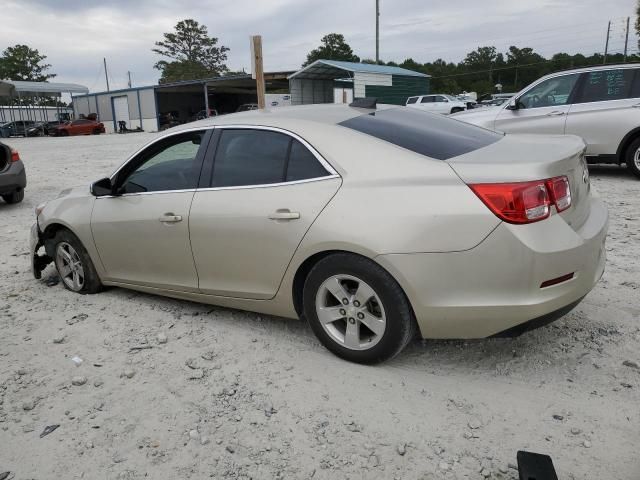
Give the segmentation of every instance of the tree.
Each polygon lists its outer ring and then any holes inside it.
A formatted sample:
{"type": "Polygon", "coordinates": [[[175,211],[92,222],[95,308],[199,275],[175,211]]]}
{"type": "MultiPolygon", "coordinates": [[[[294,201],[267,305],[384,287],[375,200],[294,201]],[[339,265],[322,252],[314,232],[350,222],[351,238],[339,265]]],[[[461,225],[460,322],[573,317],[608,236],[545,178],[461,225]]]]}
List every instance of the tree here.
{"type": "Polygon", "coordinates": [[[354,54],[350,46],[346,43],[343,34],[331,33],[321,38],[321,45],[317,48],[312,50],[307,56],[306,62],[302,65],[303,67],[308,65],[319,59],[348,61],[353,62],[359,62],[360,58],[354,54]]]}
{"type": "Polygon", "coordinates": [[[37,49],[32,49],[28,46],[19,44],[12,47],[6,48],[0,58],[0,79],[6,79],[20,81],[45,81],[57,75],[46,72],[52,66],[49,64],[41,63],[48,57],[41,55],[37,49]]]}
{"type": "MultiPolygon", "coordinates": [[[[640,36],[640,0],[638,0],[636,4],[636,16],[635,29],[638,36],[640,36]]],[[[639,37],[638,43],[638,47],[640,50],[640,39],[639,37]]]]}
{"type": "Polygon", "coordinates": [[[172,61],[160,60],[153,66],[162,72],[159,83],[166,83],[181,80],[188,80],[219,76],[228,70],[225,64],[229,48],[222,46],[217,46],[218,38],[209,36],[206,26],[199,24],[196,20],[186,19],[178,22],[174,28],[175,32],[163,33],[164,41],[155,42],[156,48],[151,50],[158,54],[172,59],[172,61]]]}

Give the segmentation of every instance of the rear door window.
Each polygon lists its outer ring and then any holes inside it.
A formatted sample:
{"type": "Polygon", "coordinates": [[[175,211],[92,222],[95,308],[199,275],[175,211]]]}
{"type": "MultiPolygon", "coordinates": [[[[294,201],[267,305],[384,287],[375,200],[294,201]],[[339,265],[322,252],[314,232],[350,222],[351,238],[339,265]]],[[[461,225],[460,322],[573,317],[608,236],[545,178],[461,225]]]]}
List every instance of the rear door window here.
{"type": "Polygon", "coordinates": [[[585,73],[578,97],[574,103],[585,103],[624,99],[632,96],[638,96],[638,92],[632,93],[636,69],[614,69],[610,70],[604,70],[585,73]]]}
{"type": "Polygon", "coordinates": [[[434,101],[434,97],[432,96],[426,96],[422,98],[421,103],[433,103],[434,101]]]}
{"type": "Polygon", "coordinates": [[[444,160],[482,148],[500,140],[503,135],[460,121],[441,116],[432,115],[419,109],[394,108],[385,110],[381,110],[349,119],[340,123],[342,127],[350,128],[409,150],[435,159],[444,160]]]}
{"type": "Polygon", "coordinates": [[[212,187],[231,187],[265,185],[324,177],[330,175],[312,152],[299,141],[286,134],[267,130],[241,129],[222,129],[214,160],[213,171],[212,187]]]}

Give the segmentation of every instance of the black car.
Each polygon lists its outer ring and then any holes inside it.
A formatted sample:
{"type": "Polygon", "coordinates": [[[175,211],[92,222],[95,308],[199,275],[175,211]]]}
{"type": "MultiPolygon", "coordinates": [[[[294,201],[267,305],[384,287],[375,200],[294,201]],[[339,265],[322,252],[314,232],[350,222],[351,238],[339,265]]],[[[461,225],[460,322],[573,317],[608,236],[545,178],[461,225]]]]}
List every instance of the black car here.
{"type": "Polygon", "coordinates": [[[0,142],[0,196],[6,203],[13,204],[22,201],[24,197],[24,190],[26,186],[26,178],[25,169],[17,151],[0,142]]]}

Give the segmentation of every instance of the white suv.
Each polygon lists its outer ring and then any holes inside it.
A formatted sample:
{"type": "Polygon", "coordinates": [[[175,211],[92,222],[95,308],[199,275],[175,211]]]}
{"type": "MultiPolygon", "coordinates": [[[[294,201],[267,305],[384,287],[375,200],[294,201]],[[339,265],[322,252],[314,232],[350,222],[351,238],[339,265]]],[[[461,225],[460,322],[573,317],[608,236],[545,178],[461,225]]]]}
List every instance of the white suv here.
{"type": "Polygon", "coordinates": [[[560,72],[543,77],[521,91],[501,108],[476,110],[455,115],[457,119],[494,130],[512,133],[571,134],[580,135],[587,144],[587,162],[592,163],[626,163],[629,169],[640,178],[640,64],[626,64],[592,67],[560,72]]]}
{"type": "Polygon", "coordinates": [[[443,94],[435,94],[431,95],[426,95],[409,97],[406,102],[406,107],[417,108],[434,113],[447,114],[455,113],[464,111],[466,108],[466,103],[452,96],[443,94]]]}

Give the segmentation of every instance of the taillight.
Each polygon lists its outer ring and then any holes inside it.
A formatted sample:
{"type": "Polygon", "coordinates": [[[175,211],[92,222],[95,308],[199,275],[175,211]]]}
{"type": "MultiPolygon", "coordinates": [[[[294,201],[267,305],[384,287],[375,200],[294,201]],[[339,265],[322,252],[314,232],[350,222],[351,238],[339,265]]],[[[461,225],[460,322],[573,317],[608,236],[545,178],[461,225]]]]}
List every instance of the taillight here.
{"type": "Polygon", "coordinates": [[[571,194],[569,182],[567,176],[561,176],[552,178],[546,181],[547,187],[551,196],[552,203],[555,203],[557,211],[561,212],[567,209],[571,206],[571,194]]]}
{"type": "Polygon", "coordinates": [[[11,149],[11,160],[12,162],[16,162],[20,160],[20,157],[18,151],[14,149],[11,149]]]}
{"type": "Polygon", "coordinates": [[[474,192],[496,216],[509,223],[520,224],[531,223],[549,218],[551,205],[555,205],[558,212],[566,210],[571,204],[571,196],[569,183],[566,175],[545,180],[527,182],[509,183],[474,184],[468,185],[474,192]]]}

